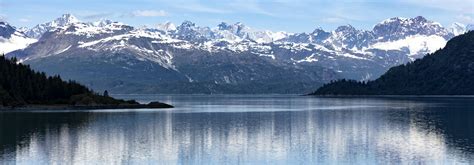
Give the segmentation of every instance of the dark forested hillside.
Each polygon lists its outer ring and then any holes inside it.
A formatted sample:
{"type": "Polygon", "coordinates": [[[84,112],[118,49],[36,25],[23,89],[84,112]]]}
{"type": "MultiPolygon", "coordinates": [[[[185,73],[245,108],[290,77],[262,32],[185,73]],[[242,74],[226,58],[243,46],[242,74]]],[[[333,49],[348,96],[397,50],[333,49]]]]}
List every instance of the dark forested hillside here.
{"type": "Polygon", "coordinates": [[[360,82],[349,80],[339,80],[325,85],[312,94],[317,95],[470,95],[474,94],[474,30],[465,34],[456,37],[452,39],[447,43],[446,47],[411,63],[392,68],[379,78],[373,81],[365,82],[360,82]]]}
{"type": "Polygon", "coordinates": [[[59,76],[47,77],[45,73],[33,71],[28,65],[18,64],[15,58],[8,60],[4,56],[0,56],[0,106],[13,106],[37,104],[47,105],[56,104],[89,105],[119,104],[126,103],[137,104],[133,101],[128,102],[114,99],[110,97],[102,96],[95,94],[87,88],[73,81],[64,82],[59,76]]]}

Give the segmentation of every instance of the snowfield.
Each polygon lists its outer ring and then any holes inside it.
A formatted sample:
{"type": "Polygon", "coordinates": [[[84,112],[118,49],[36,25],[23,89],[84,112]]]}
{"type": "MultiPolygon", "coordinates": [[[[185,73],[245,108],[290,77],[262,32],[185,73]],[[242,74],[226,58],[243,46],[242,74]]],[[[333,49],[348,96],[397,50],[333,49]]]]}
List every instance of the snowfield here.
{"type": "Polygon", "coordinates": [[[37,39],[29,38],[17,32],[13,34],[12,34],[10,38],[4,38],[0,36],[0,53],[2,54],[6,54],[13,51],[26,48],[29,45],[33,43],[37,42],[37,39]]]}

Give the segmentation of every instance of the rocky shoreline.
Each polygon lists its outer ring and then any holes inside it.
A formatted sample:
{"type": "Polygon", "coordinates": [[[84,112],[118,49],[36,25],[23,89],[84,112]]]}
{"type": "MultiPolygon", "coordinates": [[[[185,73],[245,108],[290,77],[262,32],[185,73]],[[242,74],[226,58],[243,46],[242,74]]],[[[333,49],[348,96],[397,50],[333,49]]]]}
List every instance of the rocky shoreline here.
{"type": "Polygon", "coordinates": [[[157,102],[151,102],[153,103],[145,104],[129,104],[107,105],[33,105],[11,106],[0,106],[0,111],[17,110],[21,111],[22,110],[88,110],[109,109],[147,109],[170,108],[174,108],[174,106],[165,103],[157,102]]]}

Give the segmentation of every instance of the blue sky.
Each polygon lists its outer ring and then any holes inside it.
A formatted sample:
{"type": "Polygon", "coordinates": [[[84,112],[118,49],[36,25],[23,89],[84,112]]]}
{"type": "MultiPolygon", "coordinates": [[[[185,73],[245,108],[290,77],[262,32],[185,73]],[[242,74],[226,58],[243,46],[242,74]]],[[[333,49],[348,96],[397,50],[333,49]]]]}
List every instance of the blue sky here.
{"type": "Polygon", "coordinates": [[[135,0],[16,0],[0,0],[0,19],[5,20],[18,27],[22,26],[31,27],[39,23],[47,22],[65,13],[71,13],[83,21],[89,22],[101,19],[109,19],[133,25],[144,25],[151,26],[168,21],[179,24],[185,20],[189,20],[201,26],[215,26],[221,22],[240,22],[257,29],[267,29],[277,31],[302,32],[309,32],[317,27],[321,27],[326,30],[332,30],[341,25],[350,24],[359,29],[371,29],[373,25],[387,18],[399,16],[404,17],[414,17],[420,15],[443,24],[447,26],[454,22],[469,23],[474,23],[474,0],[354,0],[350,1],[346,0],[240,0],[135,0]]]}

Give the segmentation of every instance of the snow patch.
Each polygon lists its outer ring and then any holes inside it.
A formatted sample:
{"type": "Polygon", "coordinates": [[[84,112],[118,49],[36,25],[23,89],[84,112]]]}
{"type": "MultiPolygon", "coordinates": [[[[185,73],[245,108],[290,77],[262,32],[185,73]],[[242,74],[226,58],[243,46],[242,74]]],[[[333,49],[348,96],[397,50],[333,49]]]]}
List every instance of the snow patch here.
{"type": "Polygon", "coordinates": [[[350,58],[358,59],[363,60],[368,60],[365,58],[357,56],[347,53],[337,52],[336,55],[350,58]]]}
{"type": "Polygon", "coordinates": [[[265,54],[257,53],[253,53],[256,54],[262,57],[269,57],[273,59],[274,61],[276,59],[274,55],[272,54],[265,54]]]}
{"type": "Polygon", "coordinates": [[[29,45],[33,43],[37,42],[37,39],[29,38],[16,32],[9,37],[9,39],[1,37],[0,38],[0,52],[1,54],[5,54],[13,51],[26,48],[29,45]]]}
{"type": "Polygon", "coordinates": [[[71,48],[71,45],[66,48],[62,50],[56,52],[55,54],[59,54],[64,52],[71,48]]]}
{"type": "Polygon", "coordinates": [[[417,55],[421,53],[432,53],[439,49],[443,48],[446,45],[447,41],[443,37],[435,35],[428,36],[418,35],[413,35],[415,36],[410,36],[400,40],[386,42],[382,42],[376,43],[370,46],[370,48],[376,49],[387,50],[401,50],[404,48],[408,48],[410,56],[417,55]]]}
{"type": "MultiPolygon", "coordinates": [[[[91,37],[98,34],[112,34],[116,31],[119,31],[124,29],[125,24],[117,22],[113,22],[108,24],[95,22],[96,23],[77,23],[72,25],[76,29],[73,31],[69,31],[64,33],[66,34],[70,34],[82,36],[91,37]]],[[[64,30],[69,27],[65,26],[60,29],[64,30]]]]}
{"type": "Polygon", "coordinates": [[[306,62],[311,63],[312,62],[316,62],[319,60],[315,58],[315,55],[317,54],[311,54],[311,55],[301,60],[298,60],[295,62],[299,63],[306,62]]]}

